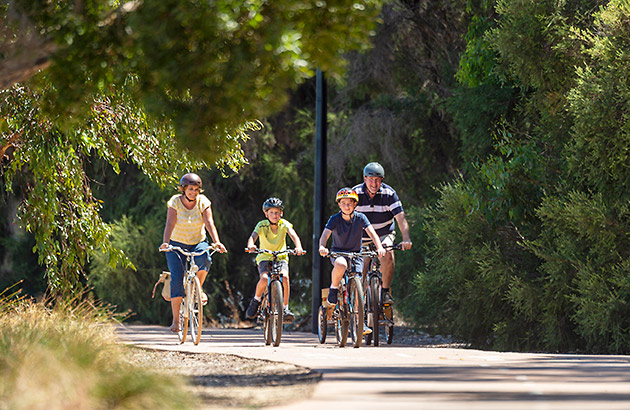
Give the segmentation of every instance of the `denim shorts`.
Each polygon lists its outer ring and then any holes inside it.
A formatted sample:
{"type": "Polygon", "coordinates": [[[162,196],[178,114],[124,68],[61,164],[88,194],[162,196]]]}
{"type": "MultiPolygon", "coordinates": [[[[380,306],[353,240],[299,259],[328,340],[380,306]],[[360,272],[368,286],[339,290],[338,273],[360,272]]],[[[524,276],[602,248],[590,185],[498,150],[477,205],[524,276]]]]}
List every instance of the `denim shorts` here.
{"type": "MultiPolygon", "coordinates": [[[[171,298],[178,297],[182,297],[185,295],[183,286],[184,270],[185,270],[187,257],[176,251],[165,252],[167,261],[168,268],[171,274],[171,298]]],[[[197,252],[209,248],[208,242],[201,242],[195,245],[189,245],[170,240],[170,245],[179,247],[189,252],[197,252]]],[[[212,261],[207,252],[202,255],[194,257],[195,262],[199,269],[208,271],[212,261]]]]}
{"type": "MultiPolygon", "coordinates": [[[[353,272],[358,273],[362,275],[364,262],[362,257],[352,259],[344,256],[343,258],[346,260],[347,265],[350,269],[353,272]]],[[[337,258],[330,258],[331,263],[334,267],[334,263],[337,258]]]]}

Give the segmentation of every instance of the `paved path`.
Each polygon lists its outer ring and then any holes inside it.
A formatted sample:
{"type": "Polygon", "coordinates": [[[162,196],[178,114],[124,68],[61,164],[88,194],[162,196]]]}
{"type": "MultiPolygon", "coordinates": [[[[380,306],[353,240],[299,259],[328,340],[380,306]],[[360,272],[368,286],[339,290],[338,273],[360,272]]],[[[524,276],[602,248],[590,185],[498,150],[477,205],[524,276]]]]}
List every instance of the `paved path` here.
{"type": "Polygon", "coordinates": [[[438,348],[425,348],[392,344],[378,347],[364,346],[358,349],[336,347],[333,337],[323,345],[319,344],[315,334],[296,332],[283,334],[282,344],[276,348],[264,345],[261,331],[237,329],[205,329],[199,346],[188,343],[179,346],[176,337],[163,326],[123,326],[118,331],[124,341],[157,349],[234,354],[239,356],[288,362],[311,368],[324,374],[312,397],[280,408],[301,410],[342,408],[347,409],[520,409],[630,409],[630,356],[499,353],[466,349],[438,348]]]}

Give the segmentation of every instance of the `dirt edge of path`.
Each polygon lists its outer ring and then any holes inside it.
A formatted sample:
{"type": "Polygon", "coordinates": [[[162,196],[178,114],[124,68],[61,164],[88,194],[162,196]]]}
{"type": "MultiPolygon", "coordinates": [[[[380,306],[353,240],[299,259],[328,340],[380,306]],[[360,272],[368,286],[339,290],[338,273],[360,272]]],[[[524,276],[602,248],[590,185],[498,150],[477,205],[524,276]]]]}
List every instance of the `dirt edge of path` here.
{"type": "Polygon", "coordinates": [[[200,408],[208,409],[227,408],[255,408],[285,404],[310,398],[322,374],[311,369],[287,363],[258,359],[247,358],[235,355],[211,353],[193,353],[157,350],[145,348],[132,347],[128,350],[130,363],[158,372],[181,375],[187,378],[187,385],[201,401],[200,408]]]}

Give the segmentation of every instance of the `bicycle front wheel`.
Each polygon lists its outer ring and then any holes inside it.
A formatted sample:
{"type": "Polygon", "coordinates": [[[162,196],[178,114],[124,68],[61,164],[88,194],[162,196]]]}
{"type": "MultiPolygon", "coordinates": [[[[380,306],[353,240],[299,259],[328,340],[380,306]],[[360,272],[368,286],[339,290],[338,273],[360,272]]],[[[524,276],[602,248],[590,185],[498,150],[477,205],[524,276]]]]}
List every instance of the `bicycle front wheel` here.
{"type": "Polygon", "coordinates": [[[381,287],[380,282],[378,277],[375,276],[371,278],[369,288],[371,303],[371,318],[370,322],[372,323],[372,337],[374,342],[374,346],[379,346],[379,331],[380,329],[379,322],[381,315],[380,295],[381,291],[381,287]]]}
{"type": "Polygon", "coordinates": [[[272,343],[271,326],[271,313],[270,315],[271,310],[269,300],[269,294],[267,290],[263,295],[261,307],[261,314],[263,326],[263,333],[264,337],[265,345],[269,345],[272,343]]]}
{"type": "Polygon", "coordinates": [[[350,315],[350,333],[351,339],[355,348],[359,348],[361,346],[363,338],[364,318],[364,310],[363,293],[361,283],[357,277],[353,277],[349,282],[348,291],[348,300],[350,315]]]}
{"type": "Polygon", "coordinates": [[[188,329],[188,305],[187,298],[183,296],[179,311],[179,329],[177,333],[181,345],[186,341],[188,329]]]}
{"type": "Polygon", "coordinates": [[[274,346],[278,346],[280,343],[282,334],[283,316],[283,292],[281,283],[277,280],[273,280],[270,285],[270,326],[271,338],[274,346]]]}
{"type": "Polygon", "coordinates": [[[199,279],[195,276],[191,284],[191,292],[190,296],[189,313],[190,333],[194,344],[198,345],[200,341],[202,332],[203,322],[203,315],[202,292],[201,285],[199,279]]]}
{"type": "Polygon", "coordinates": [[[325,343],[326,338],[327,334],[327,310],[324,306],[320,306],[318,310],[318,335],[319,343],[321,344],[325,343]]]}

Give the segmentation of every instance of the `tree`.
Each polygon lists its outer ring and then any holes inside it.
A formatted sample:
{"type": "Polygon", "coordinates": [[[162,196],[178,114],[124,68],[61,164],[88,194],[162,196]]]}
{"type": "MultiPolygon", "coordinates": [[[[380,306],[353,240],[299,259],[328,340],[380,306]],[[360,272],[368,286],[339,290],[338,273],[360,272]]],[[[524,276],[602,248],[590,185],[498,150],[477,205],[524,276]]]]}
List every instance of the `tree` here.
{"type": "Polygon", "coordinates": [[[333,74],[342,72],[344,51],[366,48],[378,12],[379,0],[314,2],[303,0],[281,1],[171,0],[155,3],[90,0],[76,2],[15,0],[0,4],[0,15],[5,23],[0,31],[0,148],[3,180],[9,193],[17,183],[24,194],[18,215],[23,227],[34,234],[40,262],[46,266],[50,286],[57,292],[74,291],[86,261],[99,248],[109,255],[111,263],[125,261],[124,255],[109,242],[110,229],[99,216],[100,202],[94,196],[84,169],[92,156],[99,156],[117,170],[122,162],[132,162],[162,187],[173,183],[179,171],[211,166],[237,168],[246,162],[240,145],[260,123],[253,120],[273,113],[285,103],[288,89],[311,75],[315,65],[333,74]]]}
{"type": "Polygon", "coordinates": [[[48,111],[72,118],[70,125],[89,115],[91,95],[103,92],[112,84],[122,85],[131,73],[139,79],[126,89],[150,116],[172,118],[178,140],[185,146],[192,146],[211,162],[238,148],[239,141],[228,137],[246,121],[263,118],[278,110],[287,100],[287,91],[297,83],[313,75],[313,66],[338,75],[345,64],[341,54],[350,50],[366,48],[377,17],[379,0],[336,0],[317,2],[306,0],[265,1],[261,0],[168,0],[155,3],[97,0],[72,2],[36,0],[8,1],[0,12],[9,23],[0,34],[3,45],[0,88],[7,88],[17,79],[24,81],[30,79],[37,67],[47,66],[44,74],[31,79],[38,84],[49,82],[54,86],[42,98],[48,111]],[[37,58],[27,58],[23,51],[38,41],[45,45],[37,58]]]}

